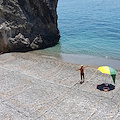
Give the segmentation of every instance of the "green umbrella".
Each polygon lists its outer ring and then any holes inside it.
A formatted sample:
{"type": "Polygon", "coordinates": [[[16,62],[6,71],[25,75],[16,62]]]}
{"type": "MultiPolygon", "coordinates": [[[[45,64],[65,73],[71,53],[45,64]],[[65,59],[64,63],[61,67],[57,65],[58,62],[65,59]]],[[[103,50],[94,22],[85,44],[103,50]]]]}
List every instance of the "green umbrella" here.
{"type": "Polygon", "coordinates": [[[117,71],[114,69],[110,67],[106,66],[101,66],[97,69],[103,73],[108,74],[110,74],[111,75],[114,83],[115,84],[116,75],[117,71]]]}

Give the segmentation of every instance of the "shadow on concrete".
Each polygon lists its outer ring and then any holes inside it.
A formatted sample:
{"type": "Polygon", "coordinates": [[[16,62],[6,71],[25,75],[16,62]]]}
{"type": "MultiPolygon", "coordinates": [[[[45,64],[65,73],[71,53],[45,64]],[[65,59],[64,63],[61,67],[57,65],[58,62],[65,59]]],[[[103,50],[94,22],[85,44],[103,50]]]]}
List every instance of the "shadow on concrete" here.
{"type": "Polygon", "coordinates": [[[97,89],[101,91],[107,91],[105,92],[110,91],[111,91],[115,89],[115,86],[111,84],[108,84],[108,82],[106,86],[106,83],[103,83],[104,84],[97,85],[97,89]]]}

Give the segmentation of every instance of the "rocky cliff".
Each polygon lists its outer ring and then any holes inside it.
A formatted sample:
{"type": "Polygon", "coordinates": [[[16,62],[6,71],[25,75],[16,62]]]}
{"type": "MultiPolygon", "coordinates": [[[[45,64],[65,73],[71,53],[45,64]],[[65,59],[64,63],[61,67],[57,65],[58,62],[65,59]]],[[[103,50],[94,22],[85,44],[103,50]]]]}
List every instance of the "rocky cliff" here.
{"type": "Polygon", "coordinates": [[[19,51],[25,51],[35,49],[39,49],[55,45],[59,40],[60,36],[59,31],[57,25],[57,11],[56,13],[57,4],[58,0],[0,0],[0,52],[19,51]]]}

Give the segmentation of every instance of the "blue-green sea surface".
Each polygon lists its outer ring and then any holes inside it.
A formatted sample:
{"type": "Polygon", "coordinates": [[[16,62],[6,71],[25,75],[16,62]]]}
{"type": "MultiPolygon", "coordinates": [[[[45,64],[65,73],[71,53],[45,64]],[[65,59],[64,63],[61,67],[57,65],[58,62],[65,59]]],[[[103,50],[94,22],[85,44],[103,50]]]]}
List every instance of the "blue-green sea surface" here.
{"type": "Polygon", "coordinates": [[[59,0],[58,5],[58,24],[61,35],[60,44],[60,50],[58,47],[58,51],[61,50],[59,51],[63,53],[74,54],[83,54],[99,56],[117,59],[120,59],[120,0],[86,0],[88,1],[82,0],[73,0],[75,1],[67,0],[59,0]]]}
{"type": "Polygon", "coordinates": [[[96,56],[105,58],[109,59],[120,60],[120,0],[58,0],[57,15],[58,13],[58,27],[60,31],[61,36],[59,44],[54,47],[49,48],[44,50],[45,51],[51,52],[52,54],[57,53],[69,54],[76,55],[85,55],[96,56]]]}

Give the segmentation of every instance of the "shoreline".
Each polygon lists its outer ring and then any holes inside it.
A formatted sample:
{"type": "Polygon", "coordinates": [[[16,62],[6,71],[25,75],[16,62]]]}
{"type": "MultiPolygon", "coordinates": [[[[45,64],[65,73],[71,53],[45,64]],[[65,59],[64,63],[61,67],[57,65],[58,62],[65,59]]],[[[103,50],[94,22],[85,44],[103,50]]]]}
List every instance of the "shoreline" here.
{"type": "Polygon", "coordinates": [[[104,66],[109,66],[115,69],[119,69],[120,71],[120,60],[118,60],[106,58],[96,56],[84,55],[80,54],[82,55],[65,54],[62,53],[61,55],[63,60],[64,61],[72,63],[83,64],[84,65],[97,66],[95,67],[104,66]]]}
{"type": "Polygon", "coordinates": [[[109,58],[105,58],[97,56],[86,55],[82,54],[79,55],[73,54],[57,53],[51,53],[48,51],[40,50],[36,50],[31,52],[29,53],[31,53],[44,56],[53,57],[54,57],[61,60],[61,61],[75,64],[79,64],[88,65],[96,67],[103,66],[109,66],[115,69],[120,70],[120,60],[111,59],[109,58]]]}
{"type": "MultiPolygon", "coordinates": [[[[59,61],[73,64],[88,65],[92,67],[98,68],[100,66],[108,66],[113,68],[117,70],[120,70],[120,60],[113,59],[100,57],[98,56],[94,56],[81,54],[79,55],[74,54],[58,53],[54,53],[53,51],[53,54],[46,52],[43,50],[36,50],[32,51],[24,52],[23,53],[33,54],[34,56],[34,54],[38,56],[36,57],[41,57],[41,56],[46,58],[59,60],[59,61]]],[[[9,52],[11,53],[10,54],[14,53],[18,53],[18,54],[22,52],[9,52]]],[[[9,53],[1,53],[0,55],[9,54],[9,53]]]]}

